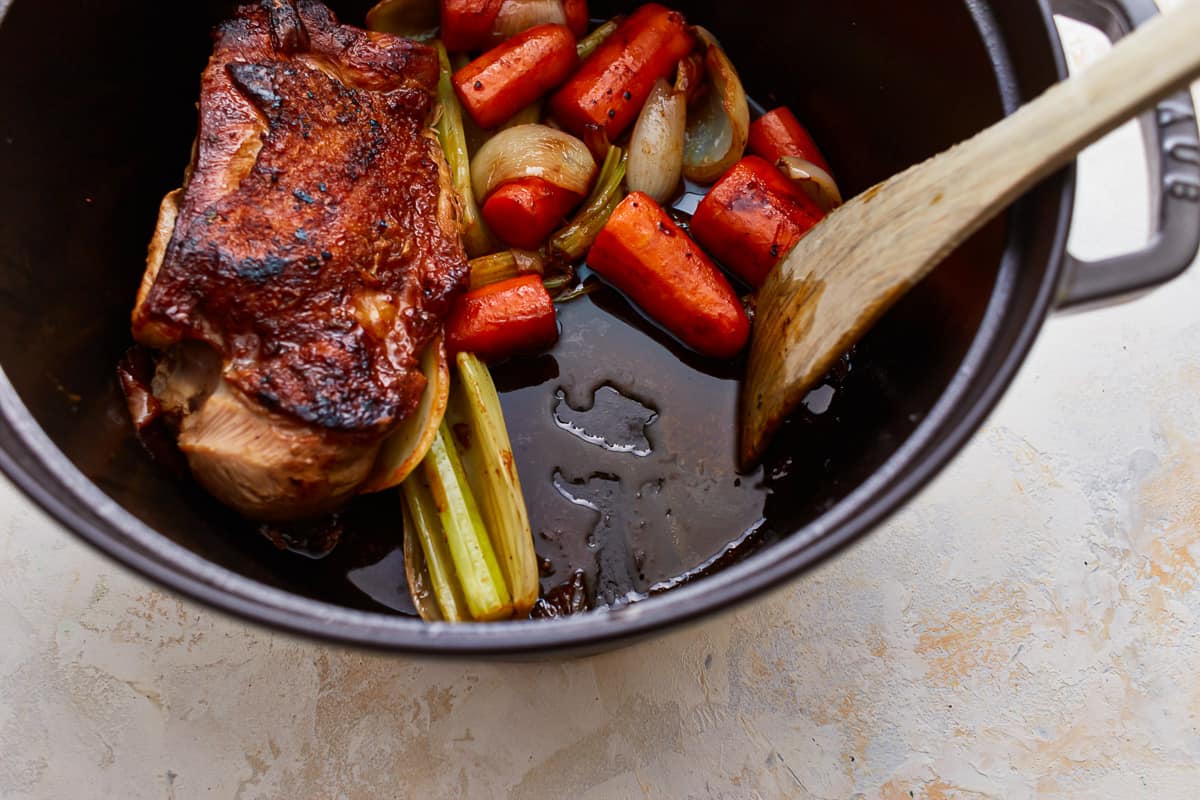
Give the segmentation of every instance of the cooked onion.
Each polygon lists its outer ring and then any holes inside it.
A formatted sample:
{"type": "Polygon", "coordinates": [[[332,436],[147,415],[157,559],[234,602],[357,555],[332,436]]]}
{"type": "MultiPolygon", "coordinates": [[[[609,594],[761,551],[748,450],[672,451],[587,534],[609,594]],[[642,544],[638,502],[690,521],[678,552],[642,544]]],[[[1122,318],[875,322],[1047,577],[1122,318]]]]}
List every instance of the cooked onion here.
{"type": "Polygon", "coordinates": [[[747,98],[739,77],[732,63],[711,34],[702,28],[696,29],[706,47],[705,63],[710,89],[706,97],[700,100],[689,115],[684,155],[684,174],[690,179],[702,184],[713,183],[743,156],[748,138],[750,120],[747,98]]]}
{"type": "Polygon", "coordinates": [[[437,34],[440,21],[440,5],[438,0],[381,0],[368,13],[366,19],[368,30],[385,32],[417,40],[426,40],[434,38],[437,34]]]}
{"type": "Polygon", "coordinates": [[[693,52],[679,62],[676,73],[675,90],[682,93],[686,96],[686,101],[689,106],[698,100],[704,87],[704,59],[700,53],[693,52]]]}
{"type": "Polygon", "coordinates": [[[644,192],[660,204],[665,202],[673,195],[679,184],[683,166],[683,153],[686,124],[686,110],[685,95],[672,89],[665,80],[659,79],[655,84],[636,122],[629,147],[627,170],[628,190],[644,192]]]}
{"type": "Polygon", "coordinates": [[[493,43],[497,43],[538,25],[547,23],[565,25],[567,21],[561,0],[505,0],[500,9],[492,29],[489,40],[493,43]]]}
{"type": "Polygon", "coordinates": [[[419,464],[429,449],[446,412],[450,386],[449,363],[443,341],[439,338],[428,346],[420,359],[420,369],[427,382],[416,410],[400,423],[384,442],[380,450],[370,476],[360,489],[360,493],[372,493],[392,488],[401,484],[419,464]]]}
{"type": "Polygon", "coordinates": [[[482,202],[500,185],[522,178],[537,177],[557,186],[583,196],[587,194],[597,171],[596,163],[584,143],[571,135],[542,125],[519,125],[499,132],[486,142],[475,156],[471,165],[473,187],[478,200],[482,202]]]}
{"type": "Polygon", "coordinates": [[[825,211],[830,211],[841,205],[843,201],[839,188],[831,175],[820,167],[799,157],[784,157],[779,159],[778,165],[788,177],[825,211]]]}

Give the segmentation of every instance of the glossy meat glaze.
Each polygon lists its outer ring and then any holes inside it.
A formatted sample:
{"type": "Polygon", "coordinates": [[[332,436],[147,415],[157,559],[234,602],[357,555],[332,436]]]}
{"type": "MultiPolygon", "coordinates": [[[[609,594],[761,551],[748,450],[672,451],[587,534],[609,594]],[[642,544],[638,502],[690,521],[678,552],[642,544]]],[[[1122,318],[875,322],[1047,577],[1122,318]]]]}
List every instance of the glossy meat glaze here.
{"type": "Polygon", "coordinates": [[[168,410],[183,415],[179,442],[199,480],[226,502],[253,517],[278,518],[306,515],[337,503],[362,480],[380,440],[415,408],[426,383],[417,359],[439,329],[453,296],[465,286],[466,264],[442,152],[429,127],[436,108],[436,51],[418,43],[344,26],[317,0],[266,0],[242,8],[216,31],[214,52],[202,78],[199,131],[185,187],[165,197],[133,318],[134,338],[153,349],[178,351],[165,361],[155,391],[168,410]],[[239,451],[265,437],[276,442],[278,454],[247,464],[239,451]],[[194,343],[205,343],[219,355],[220,381],[189,362],[207,360],[194,343]],[[329,486],[322,473],[349,459],[353,467],[329,486]],[[223,408],[217,420],[203,418],[208,405],[223,408]],[[191,373],[182,392],[178,385],[183,372],[191,373]]]}

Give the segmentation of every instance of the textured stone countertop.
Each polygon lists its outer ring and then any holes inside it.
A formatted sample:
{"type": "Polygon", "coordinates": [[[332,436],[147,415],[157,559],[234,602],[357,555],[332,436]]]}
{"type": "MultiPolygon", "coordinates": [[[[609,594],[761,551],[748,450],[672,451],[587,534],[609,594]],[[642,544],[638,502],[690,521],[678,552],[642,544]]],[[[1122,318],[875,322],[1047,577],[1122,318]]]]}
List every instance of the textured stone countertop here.
{"type": "MultiPolygon", "coordinates": [[[[858,547],[788,588],[741,611],[651,642],[588,660],[528,665],[429,663],[323,646],[255,628],[170,595],[85,548],[3,483],[0,489],[0,798],[581,798],[759,798],[1194,797],[1200,782],[1200,402],[1200,269],[1129,305],[1052,319],[1010,394],[981,433],[931,488],[858,547]]],[[[1087,156],[1075,250],[1084,255],[1130,247],[1146,236],[1136,132],[1127,131],[1087,156]]],[[[1066,33],[1073,57],[1087,61],[1104,46],[1072,25],[1066,33]]]]}

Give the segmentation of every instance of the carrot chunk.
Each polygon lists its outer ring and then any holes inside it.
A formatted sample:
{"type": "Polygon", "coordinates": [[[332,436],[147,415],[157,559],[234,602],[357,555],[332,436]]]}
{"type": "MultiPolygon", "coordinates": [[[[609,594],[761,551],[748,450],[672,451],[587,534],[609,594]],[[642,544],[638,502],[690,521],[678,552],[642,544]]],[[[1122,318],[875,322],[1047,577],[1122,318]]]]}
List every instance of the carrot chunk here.
{"type": "Polygon", "coordinates": [[[467,293],[455,303],[445,325],[446,345],[451,356],[460,352],[474,353],[484,360],[496,361],[518,353],[535,352],[551,346],[558,338],[557,321],[553,302],[539,275],[528,275],[499,282],[467,293]]]}
{"type": "Polygon", "coordinates": [[[485,130],[496,127],[564,81],[579,63],[574,36],[566,26],[544,23],[524,31],[490,50],[455,73],[452,79],[456,93],[476,123],[485,130]]]}
{"type": "Polygon", "coordinates": [[[568,26],[576,38],[581,39],[588,33],[590,19],[587,0],[563,0],[563,7],[568,26]]]}
{"type": "Polygon", "coordinates": [[[485,221],[496,236],[508,246],[525,250],[536,250],[545,242],[566,216],[583,199],[580,195],[539,178],[523,178],[502,185],[489,196],[481,211],[485,221]]]}
{"type": "Polygon", "coordinates": [[[787,107],[779,107],[765,114],[750,125],[748,145],[750,152],[774,164],[781,158],[792,156],[803,158],[827,172],[831,171],[815,142],[804,127],[787,107]]]}
{"type": "Polygon", "coordinates": [[[692,218],[691,231],[697,242],[729,269],[754,287],[761,286],[770,271],[825,214],[820,208],[770,163],[756,156],[747,156],[722,177],[699,204],[692,218]]]}
{"type": "Polygon", "coordinates": [[[468,51],[478,49],[491,31],[504,0],[441,0],[441,33],[443,42],[448,51],[455,52],[468,51]]]}
{"type": "Polygon", "coordinates": [[[750,323],[738,297],[726,279],[712,262],[655,201],[645,194],[633,192],[617,207],[597,238],[588,256],[588,264],[686,345],[702,354],[716,358],[732,358],[744,348],[750,334],[750,323]]]}
{"type": "Polygon", "coordinates": [[[555,117],[568,130],[588,142],[590,131],[603,130],[610,141],[616,138],[634,122],[657,80],[669,76],[680,60],[693,50],[696,41],[682,15],[654,2],[641,7],[619,26],[581,66],[577,72],[553,95],[550,105],[555,117]]]}

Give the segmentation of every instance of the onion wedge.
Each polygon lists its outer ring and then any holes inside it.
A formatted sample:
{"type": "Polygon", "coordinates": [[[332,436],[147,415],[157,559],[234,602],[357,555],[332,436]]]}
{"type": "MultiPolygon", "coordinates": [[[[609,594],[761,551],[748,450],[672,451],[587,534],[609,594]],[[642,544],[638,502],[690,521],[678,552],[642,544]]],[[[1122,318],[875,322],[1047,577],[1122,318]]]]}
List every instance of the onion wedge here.
{"type": "Polygon", "coordinates": [[[483,202],[500,185],[523,178],[536,177],[580,196],[587,195],[597,171],[595,160],[583,142],[567,133],[544,125],[518,125],[498,132],[482,146],[471,162],[471,174],[474,196],[483,202]]]}
{"type": "Polygon", "coordinates": [[[833,177],[825,170],[813,163],[799,157],[786,156],[779,159],[777,166],[811,199],[824,211],[828,212],[841,205],[843,201],[840,191],[833,177]]]}
{"type": "Polygon", "coordinates": [[[680,92],[685,95],[687,104],[690,106],[698,100],[704,87],[704,59],[702,54],[694,52],[679,62],[674,87],[676,92],[680,92]]]}
{"type": "Polygon", "coordinates": [[[371,474],[360,490],[361,494],[378,492],[399,486],[414,471],[428,452],[446,411],[450,386],[449,364],[443,341],[440,337],[427,347],[420,360],[420,368],[427,382],[416,411],[401,423],[384,442],[377,457],[371,474]]]}
{"type": "Polygon", "coordinates": [[[704,59],[710,90],[696,105],[689,114],[684,153],[684,176],[700,184],[711,184],[743,157],[748,142],[750,122],[748,101],[737,71],[712,34],[701,27],[695,30],[706,47],[704,59]]]}
{"type": "Polygon", "coordinates": [[[661,204],[666,202],[678,188],[682,172],[687,109],[684,93],[673,90],[665,80],[659,79],[655,84],[637,119],[629,145],[626,178],[629,191],[641,191],[661,204]]]}
{"type": "Polygon", "coordinates": [[[497,44],[540,24],[555,24],[567,26],[567,19],[561,0],[505,0],[500,9],[488,39],[488,44],[497,44]]]}
{"type": "Polygon", "coordinates": [[[440,21],[440,5],[438,0],[381,0],[367,13],[366,20],[367,28],[372,31],[384,32],[420,41],[427,41],[437,37],[440,21]]]}

